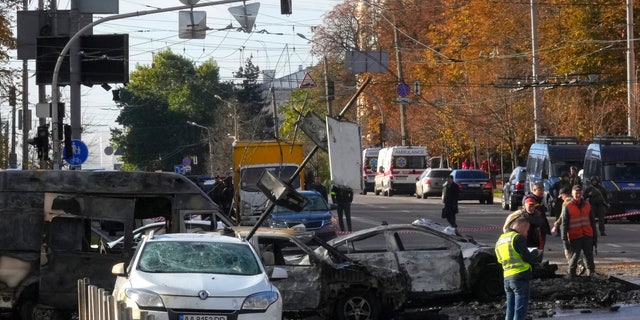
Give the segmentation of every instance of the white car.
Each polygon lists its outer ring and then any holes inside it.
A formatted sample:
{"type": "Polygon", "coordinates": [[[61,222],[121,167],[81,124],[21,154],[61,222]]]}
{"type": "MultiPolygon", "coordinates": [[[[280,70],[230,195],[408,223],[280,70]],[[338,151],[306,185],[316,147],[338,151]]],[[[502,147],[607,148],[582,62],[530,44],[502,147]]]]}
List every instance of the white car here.
{"type": "MultiPolygon", "coordinates": [[[[124,301],[127,307],[132,307],[133,319],[140,319],[140,315],[143,311],[159,320],[225,320],[282,319],[282,297],[278,290],[270,281],[258,255],[248,242],[234,237],[213,233],[196,234],[192,233],[154,235],[153,232],[140,243],[130,264],[125,269],[124,262],[114,265],[112,272],[117,276],[113,294],[117,301],[124,301]]],[[[273,268],[272,279],[280,279],[288,277],[283,268],[273,268]]]]}

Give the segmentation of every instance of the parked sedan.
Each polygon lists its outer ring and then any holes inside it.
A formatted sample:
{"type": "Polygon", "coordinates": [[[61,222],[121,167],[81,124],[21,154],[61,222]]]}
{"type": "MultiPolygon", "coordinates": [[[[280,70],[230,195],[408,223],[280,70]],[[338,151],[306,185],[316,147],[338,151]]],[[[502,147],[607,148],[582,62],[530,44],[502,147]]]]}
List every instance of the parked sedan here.
{"type": "Polygon", "coordinates": [[[507,180],[505,180],[503,188],[503,195],[501,199],[501,205],[502,209],[507,210],[515,211],[522,202],[525,192],[526,171],[526,167],[518,166],[513,171],[507,180]]]}
{"type": "Polygon", "coordinates": [[[416,181],[416,197],[426,199],[430,196],[442,196],[442,187],[447,177],[451,174],[452,170],[447,168],[428,168],[416,181]]]}
{"type": "Polygon", "coordinates": [[[493,204],[493,183],[486,173],[482,170],[468,169],[458,169],[452,171],[453,180],[459,187],[459,200],[477,200],[481,203],[493,204]]]}
{"type": "MultiPolygon", "coordinates": [[[[421,219],[409,224],[384,225],[354,232],[348,235],[337,238],[329,242],[330,245],[351,259],[367,266],[398,270],[408,281],[407,303],[420,305],[431,300],[455,296],[469,296],[481,300],[491,300],[500,297],[503,293],[502,269],[496,258],[493,246],[479,244],[469,238],[458,235],[453,228],[443,226],[426,219],[421,219]]],[[[324,249],[319,247],[320,256],[324,249]]]]}
{"type": "Polygon", "coordinates": [[[270,216],[267,222],[267,226],[274,228],[291,228],[297,225],[304,225],[306,231],[313,231],[320,238],[324,240],[328,240],[336,237],[337,227],[337,221],[333,216],[331,211],[336,209],[335,204],[329,204],[320,193],[314,190],[297,191],[305,197],[308,201],[304,208],[299,213],[280,206],[276,206],[270,216]]]}

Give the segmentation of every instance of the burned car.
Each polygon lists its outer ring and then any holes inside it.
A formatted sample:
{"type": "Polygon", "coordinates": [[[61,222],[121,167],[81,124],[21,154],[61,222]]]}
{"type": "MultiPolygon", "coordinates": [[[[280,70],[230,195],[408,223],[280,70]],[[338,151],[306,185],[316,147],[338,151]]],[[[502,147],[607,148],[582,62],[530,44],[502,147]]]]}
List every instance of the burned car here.
{"type": "MultiPolygon", "coordinates": [[[[353,315],[359,315],[357,319],[370,320],[386,319],[391,317],[391,313],[399,309],[406,300],[407,280],[399,271],[375,266],[369,266],[353,261],[327,244],[311,232],[299,232],[288,229],[278,229],[260,228],[249,240],[259,254],[268,273],[275,267],[286,270],[288,278],[273,280],[283,297],[283,314],[287,317],[319,316],[328,319],[354,319],[353,315]],[[316,251],[321,247],[323,251],[316,251]]],[[[232,230],[237,236],[246,237],[250,230],[239,227],[232,230]]]]}
{"type": "MultiPolygon", "coordinates": [[[[384,225],[354,232],[348,235],[337,238],[328,242],[332,247],[353,260],[367,266],[399,271],[408,280],[408,289],[405,307],[413,305],[421,305],[427,302],[454,296],[465,297],[485,301],[497,299],[503,295],[502,269],[496,258],[493,247],[477,243],[472,238],[458,235],[453,228],[443,226],[426,219],[419,219],[410,224],[402,224],[384,225]]],[[[322,257],[326,252],[324,248],[319,248],[315,251],[322,257]]]]}

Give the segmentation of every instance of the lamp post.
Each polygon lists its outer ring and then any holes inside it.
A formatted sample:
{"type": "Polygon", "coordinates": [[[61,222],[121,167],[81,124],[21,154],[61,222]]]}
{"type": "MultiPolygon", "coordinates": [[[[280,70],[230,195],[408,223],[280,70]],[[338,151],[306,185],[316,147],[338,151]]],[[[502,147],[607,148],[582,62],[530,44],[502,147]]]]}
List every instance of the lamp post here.
{"type": "Polygon", "coordinates": [[[212,137],[210,128],[200,125],[192,121],[186,121],[187,124],[206,130],[207,134],[208,145],[209,153],[209,172],[212,177],[214,175],[213,164],[213,154],[212,137]]]}
{"type": "Polygon", "coordinates": [[[233,118],[234,124],[233,122],[235,140],[240,140],[239,138],[238,125],[238,121],[237,108],[235,104],[232,104],[223,99],[218,95],[214,95],[214,97],[224,103],[233,110],[233,118]]]}

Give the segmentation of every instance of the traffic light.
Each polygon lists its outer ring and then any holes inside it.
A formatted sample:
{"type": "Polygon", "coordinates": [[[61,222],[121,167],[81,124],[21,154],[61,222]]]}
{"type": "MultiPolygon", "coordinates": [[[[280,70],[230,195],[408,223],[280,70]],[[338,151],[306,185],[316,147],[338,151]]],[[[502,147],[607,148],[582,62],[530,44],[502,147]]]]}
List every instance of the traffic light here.
{"type": "Polygon", "coordinates": [[[72,140],[71,131],[71,126],[65,124],[64,127],[64,154],[63,156],[65,159],[73,156],[72,140]]]}
{"type": "Polygon", "coordinates": [[[38,158],[41,160],[49,160],[48,154],[49,150],[49,136],[48,125],[42,125],[37,127],[37,134],[36,139],[36,144],[38,152],[38,158]]]}
{"type": "Polygon", "coordinates": [[[292,7],[291,0],[280,0],[281,6],[281,14],[284,15],[288,15],[292,14],[292,7]]]}
{"type": "Polygon", "coordinates": [[[335,99],[335,88],[334,81],[329,79],[327,83],[327,100],[331,101],[335,99]]]}

